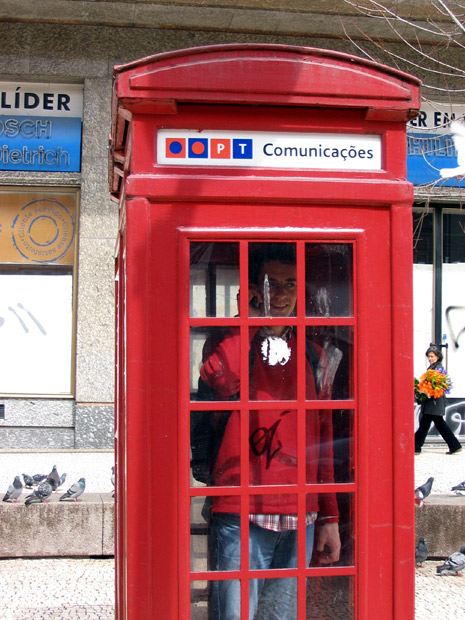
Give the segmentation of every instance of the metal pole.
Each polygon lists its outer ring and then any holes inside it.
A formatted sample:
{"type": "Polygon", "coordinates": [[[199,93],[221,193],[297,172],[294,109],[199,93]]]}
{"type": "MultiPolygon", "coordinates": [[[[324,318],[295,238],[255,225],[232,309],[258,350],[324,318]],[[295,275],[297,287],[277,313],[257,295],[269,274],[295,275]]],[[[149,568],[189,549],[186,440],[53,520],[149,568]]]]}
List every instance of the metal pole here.
{"type": "Polygon", "coordinates": [[[442,207],[436,205],[434,209],[434,288],[433,333],[433,339],[435,343],[442,344],[442,249],[443,245],[442,240],[443,235],[442,216],[442,207]]]}

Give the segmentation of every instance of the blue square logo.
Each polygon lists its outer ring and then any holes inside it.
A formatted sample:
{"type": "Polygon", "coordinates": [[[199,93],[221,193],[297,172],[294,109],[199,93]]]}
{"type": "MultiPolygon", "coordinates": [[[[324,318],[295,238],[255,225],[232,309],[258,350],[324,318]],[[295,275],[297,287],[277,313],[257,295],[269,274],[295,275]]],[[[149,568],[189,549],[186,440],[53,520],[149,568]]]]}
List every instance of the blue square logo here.
{"type": "Polygon", "coordinates": [[[253,159],[253,139],[233,139],[233,159],[253,159]]]}
{"type": "Polygon", "coordinates": [[[208,142],[208,138],[189,138],[188,143],[188,158],[202,158],[206,159],[209,155],[208,142]]]}

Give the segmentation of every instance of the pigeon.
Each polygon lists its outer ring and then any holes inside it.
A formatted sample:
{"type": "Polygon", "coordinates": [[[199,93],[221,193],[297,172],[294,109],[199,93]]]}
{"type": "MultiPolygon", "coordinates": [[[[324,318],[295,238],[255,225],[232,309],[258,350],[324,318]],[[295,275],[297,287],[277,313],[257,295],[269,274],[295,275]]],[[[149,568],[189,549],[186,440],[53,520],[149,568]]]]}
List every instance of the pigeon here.
{"type": "Polygon", "coordinates": [[[47,475],[43,474],[34,474],[32,477],[34,482],[33,483],[34,485],[38,485],[39,484],[47,478],[47,475]]]}
{"type": "Polygon", "coordinates": [[[441,575],[444,574],[454,574],[457,576],[463,576],[459,573],[465,569],[465,546],[462,546],[459,552],[455,552],[446,559],[444,563],[436,568],[437,574],[441,575]]]}
{"type": "Polygon", "coordinates": [[[19,474],[14,479],[13,483],[9,485],[8,489],[3,498],[3,501],[10,501],[14,503],[18,503],[18,499],[22,492],[23,487],[19,474]]]}
{"type": "Polygon", "coordinates": [[[415,489],[415,504],[418,506],[422,506],[424,500],[428,497],[431,492],[432,487],[434,479],[432,476],[424,484],[420,486],[415,489]]]}
{"type": "Polygon", "coordinates": [[[73,483],[63,495],[59,499],[59,501],[72,500],[76,502],[80,496],[81,496],[85,489],[85,478],[80,478],[78,482],[73,483]]]}
{"type": "Polygon", "coordinates": [[[60,477],[60,481],[57,488],[55,492],[56,492],[62,487],[66,480],[67,475],[66,473],[62,473],[60,477]]]}
{"type": "Polygon", "coordinates": [[[461,495],[465,495],[465,480],[457,485],[451,488],[451,490],[456,492],[456,494],[461,495]]]}
{"type": "Polygon", "coordinates": [[[34,479],[30,476],[27,474],[24,473],[22,474],[24,482],[24,486],[29,489],[30,489],[33,487],[34,483],[34,479]]]}
{"type": "Polygon", "coordinates": [[[454,144],[457,154],[457,158],[458,166],[454,168],[446,168],[440,169],[439,173],[442,178],[450,178],[464,176],[465,174],[465,124],[458,121],[452,121],[450,124],[450,128],[454,144]]]}
{"type": "Polygon", "coordinates": [[[34,492],[26,497],[25,504],[27,506],[34,503],[39,503],[46,502],[52,493],[52,486],[48,482],[44,480],[38,486],[34,491],[34,492]]]}
{"type": "MultiPolygon", "coordinates": [[[[115,484],[115,466],[112,466],[111,482],[114,488],[115,484]]],[[[113,490],[112,497],[116,496],[113,490]]]]}
{"type": "Polygon", "coordinates": [[[424,537],[420,537],[417,545],[415,549],[415,563],[417,567],[422,567],[423,562],[427,559],[428,555],[428,551],[426,546],[424,537]]]}
{"type": "Polygon", "coordinates": [[[53,492],[56,492],[59,486],[60,482],[60,477],[57,471],[57,469],[56,465],[53,465],[52,471],[49,473],[46,479],[49,484],[51,485],[53,492]]]}

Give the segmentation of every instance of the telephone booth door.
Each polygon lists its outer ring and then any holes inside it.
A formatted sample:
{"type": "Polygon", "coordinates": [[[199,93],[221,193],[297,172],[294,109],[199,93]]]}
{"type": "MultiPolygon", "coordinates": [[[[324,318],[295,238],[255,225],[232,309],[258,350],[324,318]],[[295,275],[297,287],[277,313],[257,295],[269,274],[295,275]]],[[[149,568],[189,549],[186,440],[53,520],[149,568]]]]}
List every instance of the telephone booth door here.
{"type": "Polygon", "coordinates": [[[110,186],[120,205],[120,238],[117,262],[117,620],[303,620],[336,618],[340,620],[414,620],[414,536],[411,332],[411,187],[405,180],[405,121],[418,107],[418,83],[408,76],[340,54],[302,48],[260,45],[204,48],[157,56],[116,69],[110,186]],[[314,140],[318,164],[304,166],[302,153],[314,140]],[[260,166],[246,159],[259,148],[263,152],[260,166]],[[339,162],[325,163],[325,151],[339,162]]]}
{"type": "Polygon", "coordinates": [[[185,272],[180,277],[181,288],[190,295],[179,300],[181,305],[189,304],[189,317],[184,326],[182,339],[190,348],[180,355],[184,365],[179,374],[190,379],[189,391],[181,401],[188,423],[180,432],[181,471],[190,471],[190,481],[184,480],[185,496],[180,507],[185,512],[184,553],[186,578],[191,579],[190,593],[184,592],[193,619],[206,620],[211,612],[213,617],[276,618],[327,618],[326,610],[331,607],[337,618],[354,618],[356,463],[356,413],[354,405],[354,340],[357,336],[354,309],[354,244],[357,236],[321,234],[308,230],[292,234],[282,231],[248,232],[185,234],[180,249],[185,272]],[[319,548],[318,541],[327,530],[328,536],[319,548]],[[230,607],[235,605],[237,616],[231,615],[230,607]]]}

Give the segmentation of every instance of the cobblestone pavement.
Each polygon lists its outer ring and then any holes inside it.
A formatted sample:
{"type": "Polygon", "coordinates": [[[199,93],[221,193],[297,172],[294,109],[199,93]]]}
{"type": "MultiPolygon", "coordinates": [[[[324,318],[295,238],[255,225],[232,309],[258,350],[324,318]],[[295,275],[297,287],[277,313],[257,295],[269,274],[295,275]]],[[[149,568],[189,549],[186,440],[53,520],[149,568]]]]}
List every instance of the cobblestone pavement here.
{"type": "Polygon", "coordinates": [[[441,620],[458,620],[465,617],[465,579],[451,575],[443,576],[436,575],[436,567],[440,565],[443,561],[426,561],[421,568],[415,568],[415,618],[418,620],[433,617],[441,618],[441,620]]]}
{"type": "MultiPolygon", "coordinates": [[[[0,581],[2,588],[0,599],[0,617],[4,620],[114,620],[114,559],[12,559],[0,561],[0,581]]],[[[465,579],[452,576],[436,576],[436,567],[442,562],[436,561],[426,561],[422,568],[417,568],[415,573],[416,583],[416,606],[415,618],[419,620],[434,614],[442,620],[455,620],[465,617],[465,579]]]]}
{"type": "Polygon", "coordinates": [[[0,582],[2,586],[0,597],[0,617],[4,620],[74,620],[78,619],[93,620],[114,620],[114,559],[67,559],[9,559],[0,561],[0,582]]]}

